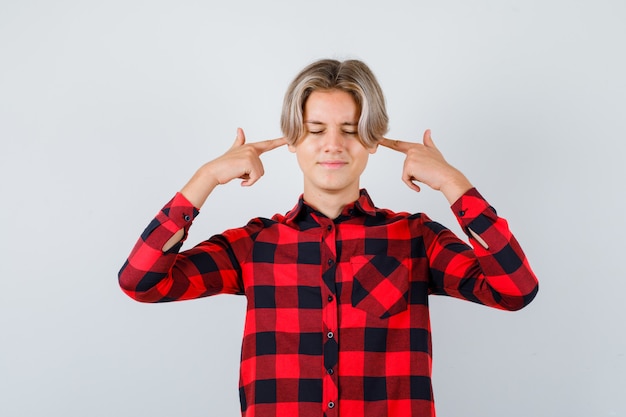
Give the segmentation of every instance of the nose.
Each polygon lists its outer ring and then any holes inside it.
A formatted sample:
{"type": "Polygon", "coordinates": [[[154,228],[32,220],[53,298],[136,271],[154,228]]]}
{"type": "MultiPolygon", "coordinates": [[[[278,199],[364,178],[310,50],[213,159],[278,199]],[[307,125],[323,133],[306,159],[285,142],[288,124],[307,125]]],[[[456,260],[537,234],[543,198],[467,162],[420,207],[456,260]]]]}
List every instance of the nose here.
{"type": "Polygon", "coordinates": [[[343,149],[344,145],[344,138],[342,132],[337,129],[329,129],[326,134],[324,140],[324,151],[338,151],[343,149]]]}

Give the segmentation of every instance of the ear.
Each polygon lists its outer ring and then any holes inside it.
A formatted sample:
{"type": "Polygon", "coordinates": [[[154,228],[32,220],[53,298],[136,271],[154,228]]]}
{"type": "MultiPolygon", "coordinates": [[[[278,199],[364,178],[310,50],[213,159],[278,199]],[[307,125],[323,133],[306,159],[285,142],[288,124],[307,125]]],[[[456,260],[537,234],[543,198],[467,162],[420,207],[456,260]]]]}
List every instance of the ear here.
{"type": "Polygon", "coordinates": [[[376,153],[376,152],[378,148],[379,143],[377,142],[371,147],[367,148],[369,153],[372,154],[376,153]]]}
{"type": "Polygon", "coordinates": [[[296,146],[293,144],[288,144],[288,150],[292,153],[296,153],[296,146]]]}

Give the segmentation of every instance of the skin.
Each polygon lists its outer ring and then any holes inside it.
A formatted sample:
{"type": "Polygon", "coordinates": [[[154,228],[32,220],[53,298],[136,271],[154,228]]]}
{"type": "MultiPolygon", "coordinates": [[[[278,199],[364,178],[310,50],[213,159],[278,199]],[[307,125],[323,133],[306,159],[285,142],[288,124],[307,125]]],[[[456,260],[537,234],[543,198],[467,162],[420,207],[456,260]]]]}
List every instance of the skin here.
{"type": "Polygon", "coordinates": [[[423,135],[423,143],[415,143],[385,138],[381,140],[380,145],[396,151],[403,152],[406,156],[403,168],[402,179],[408,187],[418,192],[422,189],[414,182],[420,182],[435,190],[441,191],[451,205],[466,192],[473,187],[469,181],[461,172],[446,161],[432,139],[429,128],[423,135]]]}
{"type": "Polygon", "coordinates": [[[299,139],[296,144],[289,146],[289,150],[295,153],[304,178],[304,189],[303,193],[305,201],[330,218],[336,218],[341,212],[344,206],[358,199],[360,190],[359,181],[368,161],[369,155],[376,152],[377,147],[366,148],[360,141],[357,130],[358,121],[360,116],[358,107],[350,94],[340,90],[330,90],[328,91],[315,91],[311,93],[305,104],[303,116],[306,132],[303,138],[299,139]]]}
{"type": "MultiPolygon", "coordinates": [[[[344,206],[358,199],[360,187],[359,180],[370,155],[376,152],[377,146],[367,148],[359,140],[356,126],[359,116],[357,105],[348,93],[338,90],[321,90],[312,92],[305,104],[304,115],[306,134],[288,149],[296,154],[304,179],[304,200],[331,219],[340,214],[344,206]]],[[[251,186],[259,180],[264,173],[261,155],[287,144],[283,137],[259,142],[247,143],[243,130],[239,127],[233,146],[221,156],[201,166],[180,192],[199,210],[214,189],[235,179],[242,179],[241,186],[251,186]]],[[[423,137],[423,144],[382,138],[378,145],[406,154],[401,178],[413,191],[420,192],[417,181],[442,192],[451,205],[473,186],[462,173],[448,163],[433,142],[430,130],[426,130],[423,137]]],[[[162,247],[165,252],[182,239],[184,231],[180,230],[162,247]]]]}
{"type": "MultiPolygon", "coordinates": [[[[278,138],[252,143],[246,143],[244,131],[238,127],[236,138],[231,148],[221,156],[201,166],[187,183],[180,191],[196,208],[200,209],[208,197],[217,186],[225,184],[236,178],[242,179],[241,186],[251,186],[264,175],[264,169],[260,157],[264,153],[270,151],[286,144],[285,138],[278,138]]],[[[184,232],[181,228],[161,249],[166,252],[183,238],[184,232]]]]}

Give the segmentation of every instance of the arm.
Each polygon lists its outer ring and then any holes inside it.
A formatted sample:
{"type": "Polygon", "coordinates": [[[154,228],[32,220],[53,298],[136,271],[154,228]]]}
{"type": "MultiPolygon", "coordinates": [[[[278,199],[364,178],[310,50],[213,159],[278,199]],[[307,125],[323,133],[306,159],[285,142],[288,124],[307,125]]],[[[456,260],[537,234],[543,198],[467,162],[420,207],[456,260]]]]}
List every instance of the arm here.
{"type": "Polygon", "coordinates": [[[481,196],[462,173],[447,162],[435,146],[428,129],[424,135],[423,144],[383,139],[380,145],[405,153],[406,157],[403,169],[402,180],[412,189],[419,192],[420,188],[414,181],[419,181],[444,194],[464,231],[468,235],[472,248],[456,237],[452,232],[440,225],[427,219],[425,225],[432,233],[425,242],[432,274],[431,293],[450,295],[502,309],[517,310],[530,303],[536,294],[538,287],[537,280],[519,244],[512,234],[505,219],[497,216],[496,212],[481,196]]]}
{"type": "Polygon", "coordinates": [[[432,139],[430,130],[425,130],[422,144],[384,138],[380,141],[380,145],[406,154],[402,175],[402,180],[412,189],[417,192],[422,191],[415,181],[429,185],[432,189],[441,191],[451,205],[468,190],[472,188],[472,185],[462,172],[455,168],[446,161],[441,153],[436,147],[432,139]]]}
{"type": "Polygon", "coordinates": [[[244,250],[249,238],[249,227],[227,231],[223,235],[215,236],[190,250],[178,254],[193,220],[206,199],[217,185],[226,183],[235,178],[242,178],[244,187],[251,185],[263,175],[263,167],[259,158],[261,154],[285,143],[282,138],[257,143],[245,144],[244,132],[239,128],[235,143],[224,155],[202,166],[185,186],[155,217],[142,234],[119,273],[119,283],[123,291],[138,301],[151,302],[169,301],[196,298],[221,293],[238,293],[242,292],[236,253],[244,250]]]}
{"type": "Polygon", "coordinates": [[[496,308],[514,311],[523,308],[533,300],[538,290],[538,282],[520,245],[511,232],[505,219],[498,216],[493,208],[483,198],[476,189],[470,189],[457,200],[451,207],[467,236],[472,247],[459,239],[450,231],[437,223],[428,220],[424,223],[429,231],[429,237],[425,241],[431,274],[430,292],[434,294],[447,295],[475,302],[496,308]]]}
{"type": "Polygon", "coordinates": [[[172,200],[163,207],[141,235],[119,273],[119,284],[123,291],[133,299],[144,302],[162,302],[197,298],[222,293],[238,294],[241,287],[238,271],[238,263],[231,260],[236,258],[232,246],[224,236],[214,237],[190,250],[178,253],[189,228],[198,211],[181,193],[177,193],[172,200]],[[183,230],[183,238],[166,252],[161,249],[168,239],[183,230]]]}
{"type": "MultiPolygon", "coordinates": [[[[203,165],[196,172],[186,185],[179,192],[192,204],[199,210],[213,190],[219,185],[225,184],[236,178],[242,179],[241,186],[252,186],[265,172],[260,158],[261,154],[286,144],[284,138],[280,138],[253,143],[246,144],[243,130],[239,128],[237,132],[237,136],[233,145],[224,155],[203,165]]],[[[167,251],[182,239],[185,232],[181,229],[168,240],[163,247],[163,251],[167,251]]]]}

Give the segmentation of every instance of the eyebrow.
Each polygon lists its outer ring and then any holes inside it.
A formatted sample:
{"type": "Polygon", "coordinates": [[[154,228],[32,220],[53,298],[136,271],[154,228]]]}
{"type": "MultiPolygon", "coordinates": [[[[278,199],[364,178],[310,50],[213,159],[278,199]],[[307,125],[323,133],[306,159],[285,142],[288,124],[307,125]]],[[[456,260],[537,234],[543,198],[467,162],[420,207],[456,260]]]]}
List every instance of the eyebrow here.
{"type": "MultiPolygon", "coordinates": [[[[325,125],[326,123],[314,120],[305,120],[304,123],[306,124],[325,125]]],[[[355,122],[344,122],[340,125],[345,126],[356,126],[359,124],[355,122]]]]}

